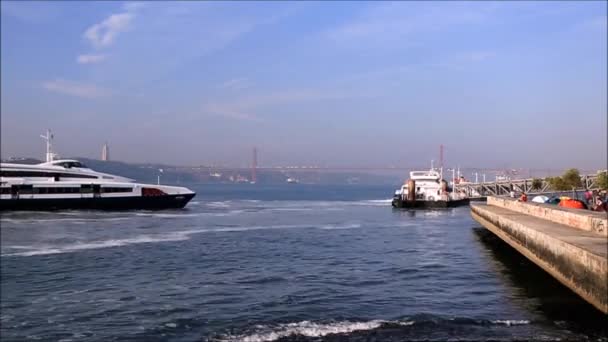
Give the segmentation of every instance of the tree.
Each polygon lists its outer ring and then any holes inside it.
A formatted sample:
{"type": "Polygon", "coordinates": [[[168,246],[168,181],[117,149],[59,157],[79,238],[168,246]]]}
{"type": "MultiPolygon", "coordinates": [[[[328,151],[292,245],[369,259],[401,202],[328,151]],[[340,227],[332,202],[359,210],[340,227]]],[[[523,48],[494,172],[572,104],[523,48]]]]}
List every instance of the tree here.
{"type": "Polygon", "coordinates": [[[561,177],[549,177],[546,180],[552,190],[557,191],[570,190],[561,177]]]}
{"type": "Polygon", "coordinates": [[[601,189],[605,189],[608,190],[608,171],[603,171],[598,173],[596,182],[598,187],[601,189]]]}
{"type": "Polygon", "coordinates": [[[568,188],[569,189],[564,189],[566,190],[577,189],[582,187],[581,177],[579,171],[576,169],[569,169],[561,177],[568,188]]]}
{"type": "Polygon", "coordinates": [[[574,189],[578,189],[582,187],[582,183],[580,175],[578,169],[569,169],[560,177],[550,177],[546,179],[552,189],[556,191],[565,191],[574,189]]]}
{"type": "Polygon", "coordinates": [[[542,187],[542,183],[543,183],[541,179],[535,178],[534,178],[531,185],[532,189],[536,190],[540,190],[542,187]]]}

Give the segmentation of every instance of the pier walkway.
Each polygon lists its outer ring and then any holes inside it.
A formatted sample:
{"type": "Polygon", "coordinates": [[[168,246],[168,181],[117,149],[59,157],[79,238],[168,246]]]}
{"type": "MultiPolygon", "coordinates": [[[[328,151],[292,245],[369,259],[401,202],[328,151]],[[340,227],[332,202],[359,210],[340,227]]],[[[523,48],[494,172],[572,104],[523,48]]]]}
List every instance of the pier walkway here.
{"type": "Polygon", "coordinates": [[[487,204],[471,204],[471,213],[474,219],[580,296],[603,312],[608,314],[608,221],[606,213],[598,213],[584,210],[570,209],[544,204],[518,202],[510,198],[488,197],[487,204]]]}
{"type": "MultiPolygon", "coordinates": [[[[471,182],[456,184],[454,188],[456,191],[464,193],[470,198],[490,196],[494,196],[509,195],[511,189],[519,193],[525,191],[528,195],[543,194],[553,191],[546,179],[536,179],[530,178],[528,179],[519,179],[477,183],[471,182]],[[540,182],[535,185],[535,181],[540,182]]],[[[585,175],[581,176],[581,188],[576,191],[584,191],[588,189],[594,190],[599,189],[597,181],[597,173],[590,175],[585,175]]]]}

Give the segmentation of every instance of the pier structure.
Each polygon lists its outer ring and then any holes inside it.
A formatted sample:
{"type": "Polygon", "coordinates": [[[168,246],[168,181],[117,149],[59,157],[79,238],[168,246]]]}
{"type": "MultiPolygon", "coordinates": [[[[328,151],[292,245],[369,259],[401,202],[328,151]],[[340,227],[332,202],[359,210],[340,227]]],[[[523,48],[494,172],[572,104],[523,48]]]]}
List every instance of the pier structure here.
{"type": "MultiPolygon", "coordinates": [[[[464,193],[469,197],[473,198],[477,197],[496,196],[508,196],[511,190],[517,192],[524,192],[528,194],[541,194],[551,192],[549,183],[544,179],[538,179],[542,184],[534,184],[535,178],[529,178],[527,179],[505,180],[490,182],[470,182],[455,184],[454,189],[455,191],[464,193]]],[[[581,176],[582,188],[576,190],[599,189],[597,182],[597,174],[585,175],[581,176]]]]}
{"type": "Polygon", "coordinates": [[[474,219],[487,229],[551,275],[585,300],[607,315],[608,313],[608,219],[605,212],[594,212],[585,210],[565,208],[552,205],[518,201],[507,197],[489,196],[486,203],[471,203],[471,214],[474,219]]]}

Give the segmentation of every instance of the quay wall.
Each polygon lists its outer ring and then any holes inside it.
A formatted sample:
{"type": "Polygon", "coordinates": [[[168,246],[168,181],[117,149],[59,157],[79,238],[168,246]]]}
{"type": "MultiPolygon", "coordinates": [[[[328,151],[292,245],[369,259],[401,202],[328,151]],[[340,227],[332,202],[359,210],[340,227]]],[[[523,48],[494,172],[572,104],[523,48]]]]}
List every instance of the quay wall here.
{"type": "MultiPolygon", "coordinates": [[[[515,202],[508,198],[506,202],[489,196],[487,204],[471,204],[471,213],[473,218],[493,233],[598,309],[608,315],[608,267],[607,254],[608,242],[605,236],[583,228],[569,226],[550,220],[551,211],[539,210],[535,204],[515,202]],[[530,210],[524,207],[530,205],[530,210]]],[[[577,217],[571,221],[581,227],[586,227],[591,223],[577,217]],[[582,221],[587,222],[587,226],[581,225],[582,221]]],[[[564,220],[563,216],[558,215],[560,220],[564,220]]],[[[571,222],[567,217],[564,222],[571,222]]]]}
{"type": "Polygon", "coordinates": [[[584,210],[560,207],[555,205],[531,202],[520,202],[515,199],[508,197],[499,197],[491,196],[487,198],[487,204],[493,206],[505,208],[516,212],[525,214],[551,221],[560,224],[566,225],[575,228],[599,234],[608,237],[608,215],[604,212],[595,212],[584,210]]]}

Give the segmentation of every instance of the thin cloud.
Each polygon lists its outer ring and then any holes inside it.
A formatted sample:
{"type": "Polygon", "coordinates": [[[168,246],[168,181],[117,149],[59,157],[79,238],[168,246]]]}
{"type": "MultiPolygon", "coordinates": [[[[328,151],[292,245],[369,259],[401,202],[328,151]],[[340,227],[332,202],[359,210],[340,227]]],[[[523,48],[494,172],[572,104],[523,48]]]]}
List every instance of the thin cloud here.
{"type": "Polygon", "coordinates": [[[239,108],[241,106],[237,106],[222,104],[208,104],[203,106],[202,111],[205,114],[224,117],[241,121],[261,121],[255,114],[248,112],[243,111],[243,109],[239,108]]]}
{"type": "Polygon", "coordinates": [[[106,55],[92,54],[85,54],[77,56],[77,63],[82,64],[89,64],[98,63],[103,61],[106,59],[106,55]]]}
{"type": "Polygon", "coordinates": [[[128,2],[123,5],[124,12],[112,14],[107,18],[99,23],[92,25],[84,32],[83,37],[89,41],[95,48],[103,48],[111,45],[119,34],[128,30],[131,23],[135,16],[136,11],[145,6],[145,4],[140,2],[128,2]]]}
{"type": "Polygon", "coordinates": [[[146,6],[146,3],[141,1],[130,1],[123,4],[123,9],[126,11],[135,11],[140,9],[146,6]]]}
{"type": "Polygon", "coordinates": [[[94,47],[99,48],[106,47],[112,44],[119,33],[126,31],[133,17],[132,13],[121,13],[117,14],[114,14],[103,21],[90,27],[85,31],[84,36],[94,47]]]}
{"type": "Polygon", "coordinates": [[[231,79],[219,85],[218,88],[222,89],[237,90],[242,90],[250,87],[251,83],[248,79],[244,78],[234,78],[236,79],[231,79]]]}
{"type": "Polygon", "coordinates": [[[59,12],[57,8],[53,6],[50,2],[38,1],[0,1],[0,11],[3,16],[6,15],[27,23],[36,24],[47,22],[57,16],[59,12]]]}
{"type": "Polygon", "coordinates": [[[407,2],[394,2],[375,4],[361,14],[355,19],[333,28],[325,32],[326,37],[335,42],[351,43],[362,47],[362,40],[378,43],[393,43],[398,40],[403,45],[403,38],[407,36],[418,38],[419,34],[444,30],[455,26],[477,24],[487,21],[490,14],[496,12],[498,5],[491,3],[486,4],[446,3],[436,4],[431,2],[423,4],[405,1],[407,2]]]}
{"type": "Polygon", "coordinates": [[[90,99],[103,97],[109,95],[108,91],[95,85],[73,81],[66,80],[62,79],[55,79],[57,80],[43,82],[42,87],[49,91],[67,95],[90,99]]]}
{"type": "Polygon", "coordinates": [[[605,33],[608,26],[608,16],[604,15],[600,16],[599,16],[591,18],[585,21],[581,24],[579,26],[584,29],[595,30],[605,33]]]}
{"type": "Polygon", "coordinates": [[[490,59],[496,56],[495,52],[489,51],[474,51],[465,55],[465,58],[470,61],[474,62],[478,62],[490,59]]]}
{"type": "Polygon", "coordinates": [[[208,103],[202,106],[202,113],[210,115],[217,115],[232,119],[247,121],[263,121],[257,114],[272,107],[282,106],[297,103],[302,103],[329,100],[343,99],[364,96],[360,94],[348,93],[326,90],[326,91],[315,89],[297,89],[295,90],[288,90],[250,96],[245,96],[238,99],[232,100],[228,103],[208,103]]]}

